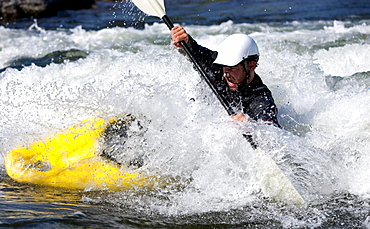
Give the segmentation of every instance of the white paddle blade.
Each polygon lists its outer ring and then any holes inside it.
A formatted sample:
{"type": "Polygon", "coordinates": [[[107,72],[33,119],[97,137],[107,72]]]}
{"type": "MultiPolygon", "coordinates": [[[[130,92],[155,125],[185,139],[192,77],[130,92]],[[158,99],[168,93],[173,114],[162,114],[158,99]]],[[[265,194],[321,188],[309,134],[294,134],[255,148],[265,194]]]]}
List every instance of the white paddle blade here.
{"type": "Polygon", "coordinates": [[[133,3],[142,11],[147,14],[151,16],[156,16],[160,18],[161,18],[166,15],[165,11],[164,0],[132,0],[133,3]]]}
{"type": "Polygon", "coordinates": [[[280,169],[272,158],[267,155],[264,151],[259,148],[255,150],[257,158],[258,167],[260,167],[259,174],[262,178],[262,182],[263,186],[262,191],[276,201],[283,202],[287,204],[291,204],[299,206],[305,204],[305,201],[298,191],[291,182],[280,169]]]}

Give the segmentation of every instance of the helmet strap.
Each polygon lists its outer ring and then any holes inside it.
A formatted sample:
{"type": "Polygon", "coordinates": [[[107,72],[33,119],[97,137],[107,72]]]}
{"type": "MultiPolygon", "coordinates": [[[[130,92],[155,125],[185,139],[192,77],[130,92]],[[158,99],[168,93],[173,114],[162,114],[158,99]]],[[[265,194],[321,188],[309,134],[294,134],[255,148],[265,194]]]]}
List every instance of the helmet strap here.
{"type": "Polygon", "coordinates": [[[247,85],[250,77],[250,71],[248,69],[248,65],[249,61],[246,59],[242,61],[243,63],[242,62],[245,72],[246,70],[246,83],[247,85]]]}

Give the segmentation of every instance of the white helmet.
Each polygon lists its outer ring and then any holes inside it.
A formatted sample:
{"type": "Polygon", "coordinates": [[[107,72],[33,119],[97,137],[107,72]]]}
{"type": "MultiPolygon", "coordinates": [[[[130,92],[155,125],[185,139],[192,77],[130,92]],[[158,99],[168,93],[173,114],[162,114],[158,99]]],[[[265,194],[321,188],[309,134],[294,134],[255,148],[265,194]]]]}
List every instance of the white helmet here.
{"type": "Polygon", "coordinates": [[[226,66],[234,66],[238,64],[242,61],[252,56],[256,57],[260,56],[256,42],[252,38],[247,35],[243,34],[234,34],[226,38],[219,46],[216,50],[219,53],[214,63],[226,66]]]}

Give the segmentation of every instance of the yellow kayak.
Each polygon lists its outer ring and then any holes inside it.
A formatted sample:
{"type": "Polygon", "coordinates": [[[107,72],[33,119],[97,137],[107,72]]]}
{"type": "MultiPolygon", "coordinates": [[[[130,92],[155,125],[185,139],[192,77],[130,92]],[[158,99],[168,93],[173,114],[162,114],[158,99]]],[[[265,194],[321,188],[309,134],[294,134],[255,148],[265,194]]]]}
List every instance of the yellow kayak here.
{"type": "Polygon", "coordinates": [[[115,117],[107,120],[95,117],[85,120],[80,123],[69,128],[65,131],[22,148],[12,150],[5,156],[5,167],[8,175],[16,181],[21,182],[72,189],[129,189],[135,187],[140,187],[151,188],[161,182],[154,176],[149,176],[143,172],[133,168],[123,168],[116,163],[100,156],[102,136],[107,127],[118,120],[121,122],[130,121],[130,115],[126,115],[119,117],[115,117]]]}

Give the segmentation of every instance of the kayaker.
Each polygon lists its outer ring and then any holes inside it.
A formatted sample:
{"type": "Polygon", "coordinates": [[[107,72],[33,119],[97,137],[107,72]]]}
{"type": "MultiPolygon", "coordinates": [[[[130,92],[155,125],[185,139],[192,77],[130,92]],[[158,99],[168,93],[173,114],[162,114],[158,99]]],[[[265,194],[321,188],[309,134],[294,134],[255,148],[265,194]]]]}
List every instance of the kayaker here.
{"type": "Polygon", "coordinates": [[[228,37],[223,41],[216,50],[215,52],[205,47],[200,46],[191,36],[187,34],[184,28],[180,26],[175,26],[171,31],[171,35],[175,46],[181,48],[180,41],[185,41],[196,58],[206,71],[209,78],[214,85],[220,95],[222,95],[233,109],[235,114],[231,117],[235,120],[243,122],[253,121],[261,121],[278,126],[280,126],[277,119],[278,111],[271,92],[263,82],[255,70],[258,65],[259,53],[256,42],[250,37],[244,34],[235,34],[228,37]]]}

